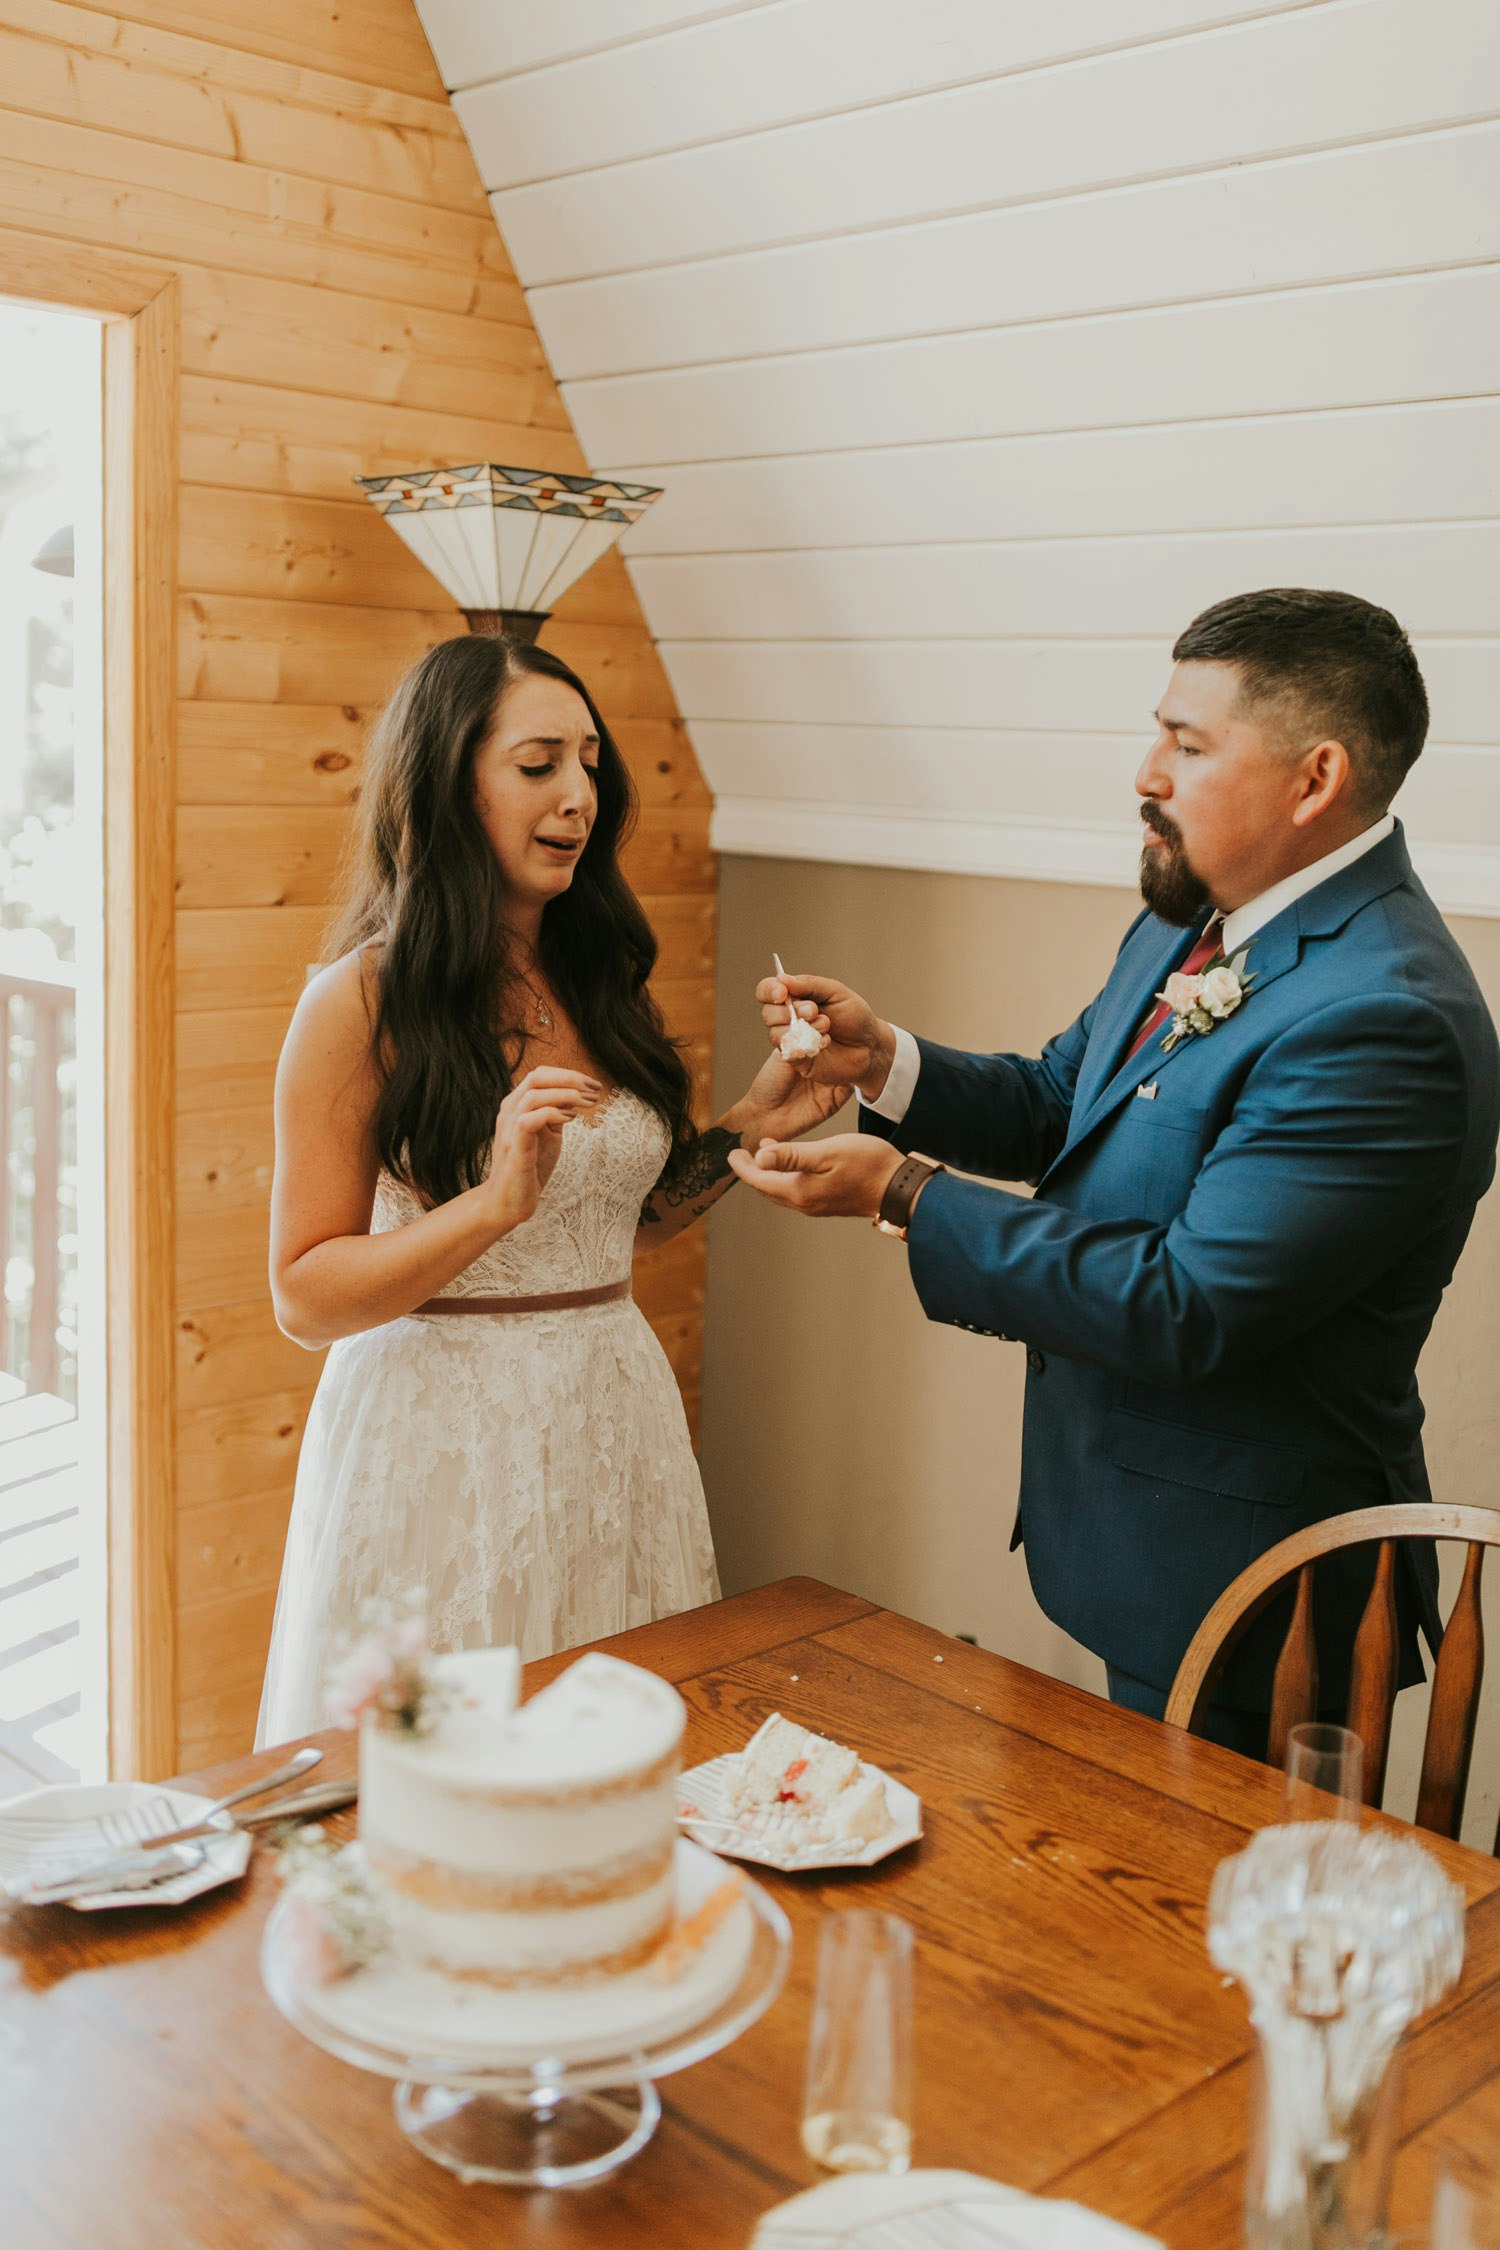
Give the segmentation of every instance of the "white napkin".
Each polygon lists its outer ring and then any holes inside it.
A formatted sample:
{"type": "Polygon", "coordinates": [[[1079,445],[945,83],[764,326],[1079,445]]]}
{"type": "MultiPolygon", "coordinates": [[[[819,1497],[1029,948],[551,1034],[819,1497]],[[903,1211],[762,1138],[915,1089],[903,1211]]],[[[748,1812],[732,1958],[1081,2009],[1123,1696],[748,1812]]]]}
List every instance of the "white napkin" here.
{"type": "Polygon", "coordinates": [[[1160,2244],[1076,2204],[1030,2197],[980,2176],[954,2171],[916,2171],[903,2176],[853,2176],[832,2180],[764,2215],[753,2238],[752,2250],[1160,2250],[1160,2244]]]}

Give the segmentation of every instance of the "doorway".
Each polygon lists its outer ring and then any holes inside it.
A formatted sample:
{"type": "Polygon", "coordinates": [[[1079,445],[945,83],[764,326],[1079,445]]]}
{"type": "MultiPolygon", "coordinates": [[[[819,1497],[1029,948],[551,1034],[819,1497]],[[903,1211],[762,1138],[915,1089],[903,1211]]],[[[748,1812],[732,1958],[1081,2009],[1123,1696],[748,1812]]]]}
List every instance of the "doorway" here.
{"type": "Polygon", "coordinates": [[[0,301],[0,1280],[0,1797],[48,1782],[103,1778],[108,1754],[104,1276],[102,641],[101,323],[89,316],[0,301]]]}

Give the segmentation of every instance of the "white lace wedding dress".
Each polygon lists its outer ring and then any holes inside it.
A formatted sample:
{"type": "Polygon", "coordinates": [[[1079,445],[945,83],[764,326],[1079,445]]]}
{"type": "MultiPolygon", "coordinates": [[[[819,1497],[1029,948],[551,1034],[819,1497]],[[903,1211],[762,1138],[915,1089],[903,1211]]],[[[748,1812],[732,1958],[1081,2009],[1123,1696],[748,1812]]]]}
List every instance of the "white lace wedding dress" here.
{"type": "MultiPolygon", "coordinates": [[[[432,1645],[444,1650],[515,1642],[528,1660],[717,1598],[718,1586],[705,1502],[677,1387],[666,1358],[631,1299],[523,1314],[412,1315],[336,1343],[329,1352],[303,1440],[257,1735],[258,1748],[323,1726],[322,1680],[331,1654],[368,1599],[424,1588],[432,1645]]],[[[559,1159],[536,1213],[451,1283],[443,1296],[556,1294],[606,1285],[628,1275],[639,1213],[666,1160],[670,1136],[658,1115],[631,1093],[618,1091],[593,1119],[565,1127],[559,1159]]],[[[374,1205],[372,1232],[399,1227],[420,1215],[413,1193],[383,1173],[374,1205]]]]}

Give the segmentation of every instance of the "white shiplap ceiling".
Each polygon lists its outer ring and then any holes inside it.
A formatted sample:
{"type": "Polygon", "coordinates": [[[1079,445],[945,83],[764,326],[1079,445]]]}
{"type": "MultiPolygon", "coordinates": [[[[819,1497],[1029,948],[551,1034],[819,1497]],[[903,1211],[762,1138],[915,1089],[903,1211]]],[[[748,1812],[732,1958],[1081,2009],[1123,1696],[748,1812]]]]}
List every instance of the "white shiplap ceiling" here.
{"type": "Polygon", "coordinates": [[[1209,600],[1260,583],[1340,584],[1393,607],[1416,637],[1433,701],[1434,739],[1401,803],[1427,879],[1449,908],[1500,914],[1500,15],[1492,0],[1051,0],[1044,8],[971,0],[766,0],[704,7],[652,0],[419,0],[420,12],[591,465],[667,487],[625,547],[711,787],[722,849],[1131,884],[1138,836],[1129,784],[1178,629],[1209,600]]]}

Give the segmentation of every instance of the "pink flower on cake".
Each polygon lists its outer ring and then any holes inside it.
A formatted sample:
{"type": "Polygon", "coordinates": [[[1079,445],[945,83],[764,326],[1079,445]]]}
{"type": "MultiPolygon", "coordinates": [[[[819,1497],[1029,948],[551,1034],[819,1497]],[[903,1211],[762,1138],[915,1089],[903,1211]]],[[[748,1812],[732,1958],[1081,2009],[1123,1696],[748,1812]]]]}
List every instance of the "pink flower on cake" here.
{"type": "Polygon", "coordinates": [[[288,1898],[284,1928],[290,1966],[298,1982],[318,1986],[333,1982],[346,1973],[348,1968],[325,1910],[307,1896],[293,1895],[288,1898]]]}
{"type": "Polygon", "coordinates": [[[289,1964],[298,1982],[324,1986],[366,1965],[385,1951],[391,1936],[386,1906],[371,1885],[358,1845],[334,1846],[317,1826],[299,1831],[289,1825],[276,1837],[277,1871],[286,1891],[283,1931],[289,1964]]]}
{"type": "Polygon", "coordinates": [[[361,1619],[366,1631],[343,1648],[326,1681],[326,1706],[331,1723],[346,1728],[356,1728],[367,1715],[389,1728],[421,1734],[429,1729],[437,1710],[437,1693],[428,1663],[427,1626],[420,1593],[415,1593],[398,1610],[385,1603],[366,1604],[361,1619]]]}

